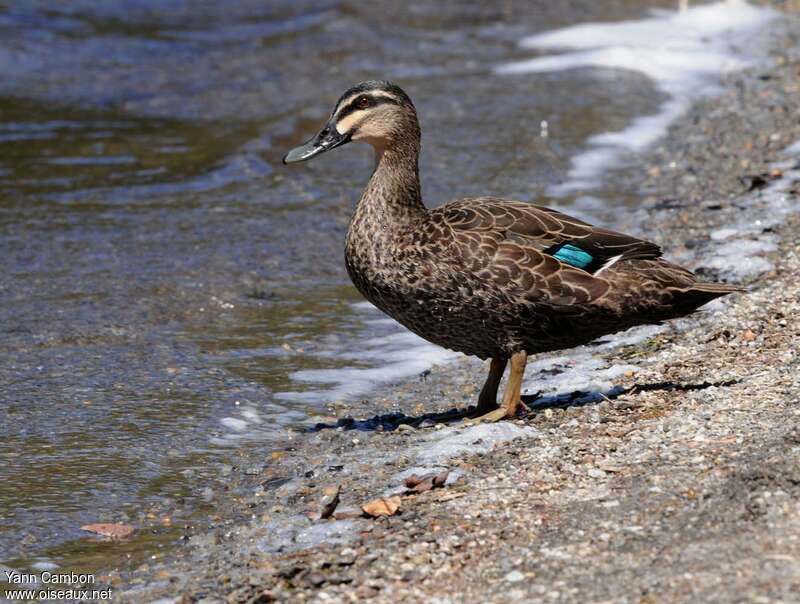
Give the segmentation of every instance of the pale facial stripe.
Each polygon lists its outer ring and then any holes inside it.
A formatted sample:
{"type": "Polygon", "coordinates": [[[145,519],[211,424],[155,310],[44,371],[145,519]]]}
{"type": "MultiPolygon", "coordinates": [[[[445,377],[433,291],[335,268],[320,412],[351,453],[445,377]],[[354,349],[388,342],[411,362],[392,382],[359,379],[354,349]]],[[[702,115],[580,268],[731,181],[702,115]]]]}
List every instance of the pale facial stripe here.
{"type": "Polygon", "coordinates": [[[336,129],[339,134],[344,134],[350,131],[366,114],[370,112],[371,108],[370,109],[358,110],[350,113],[342,119],[336,121],[336,129]]]}
{"type": "Polygon", "coordinates": [[[387,91],[379,90],[368,90],[370,91],[357,92],[348,97],[339,104],[334,114],[334,117],[338,117],[341,112],[354,100],[360,96],[365,95],[374,98],[381,98],[381,97],[390,99],[397,103],[401,102],[397,96],[387,91]]]}

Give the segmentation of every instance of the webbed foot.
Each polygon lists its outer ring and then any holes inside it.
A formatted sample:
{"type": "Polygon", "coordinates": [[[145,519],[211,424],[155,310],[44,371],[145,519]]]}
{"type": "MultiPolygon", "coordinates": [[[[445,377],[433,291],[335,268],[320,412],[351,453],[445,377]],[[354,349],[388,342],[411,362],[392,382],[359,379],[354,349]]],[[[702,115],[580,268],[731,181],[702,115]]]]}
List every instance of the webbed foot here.
{"type": "Polygon", "coordinates": [[[494,410],[474,418],[464,420],[463,425],[476,425],[482,423],[493,423],[508,418],[509,414],[506,408],[502,407],[494,410]]]}
{"type": "Polygon", "coordinates": [[[524,405],[521,400],[521,384],[527,359],[527,355],[524,351],[520,351],[511,355],[511,370],[503,399],[503,403],[501,407],[464,422],[465,425],[473,425],[481,423],[488,423],[500,421],[504,419],[510,419],[515,417],[519,408],[524,405]]]}

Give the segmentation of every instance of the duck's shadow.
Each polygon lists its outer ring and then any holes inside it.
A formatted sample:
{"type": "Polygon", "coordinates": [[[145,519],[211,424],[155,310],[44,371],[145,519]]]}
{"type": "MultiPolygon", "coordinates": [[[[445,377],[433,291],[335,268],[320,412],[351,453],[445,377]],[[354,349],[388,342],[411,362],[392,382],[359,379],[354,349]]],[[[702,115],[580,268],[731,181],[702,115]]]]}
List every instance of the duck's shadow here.
{"type": "MultiPolygon", "coordinates": [[[[598,390],[587,392],[578,391],[567,394],[540,396],[540,393],[522,396],[522,401],[531,414],[543,409],[577,407],[595,404],[604,401],[612,401],[623,395],[631,393],[655,391],[677,391],[688,392],[701,390],[711,387],[727,387],[742,381],[733,379],[719,382],[705,382],[685,384],[668,381],[645,384],[635,384],[629,387],[616,386],[608,390],[602,391],[598,390]]],[[[329,429],[337,429],[367,431],[394,431],[405,425],[414,428],[422,428],[440,423],[447,424],[459,421],[465,416],[463,408],[454,408],[447,411],[412,416],[401,413],[380,414],[367,419],[341,418],[335,423],[318,423],[309,429],[310,433],[329,429]]]]}

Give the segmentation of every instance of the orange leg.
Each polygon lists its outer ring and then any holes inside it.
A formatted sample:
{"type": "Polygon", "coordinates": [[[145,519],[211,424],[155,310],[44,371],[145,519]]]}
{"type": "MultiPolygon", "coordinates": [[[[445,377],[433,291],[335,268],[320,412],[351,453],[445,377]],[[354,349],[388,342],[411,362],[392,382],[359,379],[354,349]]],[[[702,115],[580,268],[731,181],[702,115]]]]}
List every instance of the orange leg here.
{"type": "MultiPolygon", "coordinates": [[[[521,403],[521,386],[527,361],[527,354],[523,351],[512,354],[510,361],[511,367],[509,378],[505,390],[501,407],[495,410],[480,416],[472,420],[467,420],[466,423],[472,424],[486,422],[495,422],[507,418],[511,418],[515,417],[521,403]]],[[[494,374],[490,372],[490,376],[484,389],[485,390],[494,374]]],[[[483,398],[483,391],[480,396],[483,398]]]]}

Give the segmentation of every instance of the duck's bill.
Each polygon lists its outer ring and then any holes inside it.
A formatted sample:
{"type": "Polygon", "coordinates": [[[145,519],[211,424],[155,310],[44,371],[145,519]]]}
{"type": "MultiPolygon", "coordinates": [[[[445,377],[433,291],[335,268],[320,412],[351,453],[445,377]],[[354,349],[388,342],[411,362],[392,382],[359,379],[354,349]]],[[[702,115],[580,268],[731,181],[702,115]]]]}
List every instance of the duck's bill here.
{"type": "Polygon", "coordinates": [[[344,144],[350,141],[349,135],[343,135],[338,132],[335,127],[328,125],[319,133],[309,141],[289,151],[282,160],[284,164],[296,163],[308,160],[320,154],[344,144]]]}

